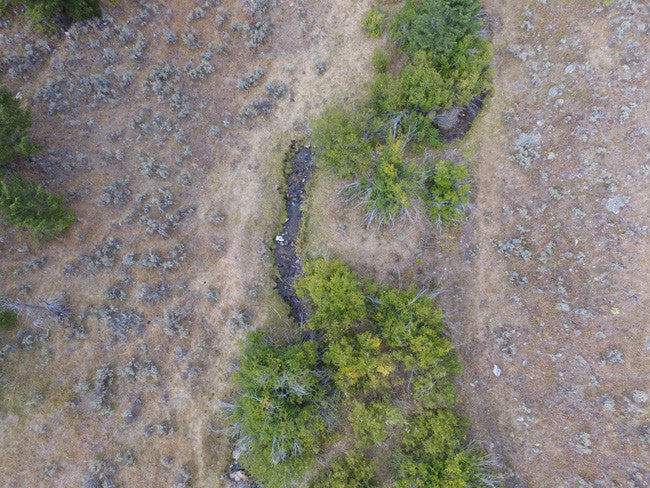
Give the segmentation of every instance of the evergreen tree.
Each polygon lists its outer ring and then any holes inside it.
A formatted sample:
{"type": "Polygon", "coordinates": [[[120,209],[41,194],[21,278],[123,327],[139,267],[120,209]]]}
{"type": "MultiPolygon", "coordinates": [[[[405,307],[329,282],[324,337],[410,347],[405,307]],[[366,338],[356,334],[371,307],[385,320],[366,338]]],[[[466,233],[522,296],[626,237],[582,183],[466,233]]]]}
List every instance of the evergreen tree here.
{"type": "Polygon", "coordinates": [[[27,156],[34,154],[40,150],[39,146],[28,141],[29,133],[32,125],[29,111],[21,109],[19,101],[4,86],[0,85],[0,166],[8,163],[14,159],[17,154],[21,154],[27,156]]]}
{"type": "Polygon", "coordinates": [[[7,180],[0,180],[0,215],[9,223],[17,227],[27,228],[34,234],[48,239],[61,232],[75,222],[76,218],[75,214],[63,206],[63,196],[50,194],[33,181],[23,179],[15,173],[7,180]]]}

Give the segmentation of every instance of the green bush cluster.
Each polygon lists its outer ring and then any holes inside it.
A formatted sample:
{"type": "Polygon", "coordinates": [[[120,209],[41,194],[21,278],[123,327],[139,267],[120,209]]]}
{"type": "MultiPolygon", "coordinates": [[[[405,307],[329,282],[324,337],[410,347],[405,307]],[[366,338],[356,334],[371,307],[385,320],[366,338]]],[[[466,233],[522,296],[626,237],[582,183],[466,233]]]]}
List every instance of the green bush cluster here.
{"type": "Polygon", "coordinates": [[[52,32],[60,28],[60,21],[65,20],[77,21],[86,20],[95,17],[100,17],[102,13],[99,0],[7,0],[4,8],[0,5],[0,14],[5,12],[10,7],[14,7],[24,5],[26,14],[37,27],[48,32],[52,32]]]}
{"type": "Polygon", "coordinates": [[[372,482],[375,472],[374,466],[364,458],[363,454],[358,452],[350,452],[335,459],[331,464],[328,469],[323,470],[310,484],[310,488],[371,488],[375,486],[372,482]]]}
{"type": "Polygon", "coordinates": [[[282,347],[273,346],[258,332],[249,337],[235,381],[241,389],[233,416],[242,445],[246,447],[243,463],[252,476],[268,486],[286,486],[297,483],[314,464],[316,454],[326,449],[328,439],[336,438],[337,433],[351,437],[359,451],[337,459],[313,480],[311,487],[379,487],[374,478],[375,466],[363,456],[379,445],[390,445],[394,452],[394,487],[488,487],[491,479],[482,459],[466,446],[465,419],[453,412],[456,401],[454,378],[461,368],[451,341],[445,336],[443,314],[428,295],[415,289],[401,290],[362,279],[340,261],[318,260],[305,265],[305,275],[296,286],[299,297],[309,300],[313,312],[304,332],[317,339],[282,347]]]}
{"type": "MultiPolygon", "coordinates": [[[[409,216],[419,208],[418,201],[424,202],[426,216],[439,225],[463,219],[469,196],[469,187],[466,168],[448,162],[424,160],[416,163],[413,157],[423,145],[439,146],[441,142],[436,122],[436,117],[452,107],[466,105],[475,97],[490,91],[493,72],[491,67],[492,51],[490,43],[478,34],[481,26],[479,0],[409,0],[395,15],[389,26],[393,40],[399,44],[406,55],[406,64],[396,73],[388,73],[388,55],[379,49],[372,58],[377,74],[370,86],[368,100],[359,106],[346,108],[335,107],[325,111],[314,124],[312,141],[317,165],[353,181],[344,188],[343,194],[349,202],[360,202],[367,211],[367,224],[393,224],[398,217],[409,216]]],[[[371,33],[377,32],[376,25],[383,26],[384,18],[377,6],[373,8],[364,22],[364,28],[371,33]]]]}
{"type": "Polygon", "coordinates": [[[381,35],[386,17],[386,14],[377,6],[373,6],[370,10],[366,16],[363,21],[363,29],[369,37],[377,38],[381,35]]]}

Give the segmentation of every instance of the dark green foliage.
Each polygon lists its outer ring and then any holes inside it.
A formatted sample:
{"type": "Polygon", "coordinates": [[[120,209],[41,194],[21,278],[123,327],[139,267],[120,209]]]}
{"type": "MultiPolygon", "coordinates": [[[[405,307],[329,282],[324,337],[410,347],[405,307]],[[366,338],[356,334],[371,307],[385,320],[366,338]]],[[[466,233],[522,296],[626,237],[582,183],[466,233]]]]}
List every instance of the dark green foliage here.
{"type": "Polygon", "coordinates": [[[475,35],[481,26],[478,17],[480,10],[480,4],[478,0],[407,0],[405,6],[398,11],[391,24],[390,29],[394,40],[400,42],[405,50],[414,56],[419,51],[425,51],[435,65],[442,63],[455,51],[460,40],[469,34],[475,35]]]}
{"type": "Polygon", "coordinates": [[[370,488],[376,486],[371,482],[375,472],[373,464],[364,458],[363,454],[356,452],[351,452],[338,458],[311,483],[310,488],[370,488]]]}
{"type": "Polygon", "coordinates": [[[25,13],[37,27],[45,31],[51,32],[59,29],[61,20],[79,21],[101,16],[102,14],[99,0],[9,0],[8,4],[13,6],[24,5],[26,9],[25,13]]]}
{"type": "Polygon", "coordinates": [[[18,317],[15,311],[8,309],[0,308],[0,330],[8,330],[14,327],[17,323],[18,317]]]}
{"type": "Polygon", "coordinates": [[[240,442],[246,449],[241,461],[251,475],[260,481],[272,486],[283,486],[302,473],[313,461],[318,449],[324,429],[324,422],[318,411],[318,403],[323,395],[317,363],[317,347],[313,341],[287,347],[276,347],[268,343],[263,333],[251,333],[248,338],[241,359],[241,367],[235,376],[235,383],[242,391],[237,400],[233,416],[240,437],[240,442]]]}
{"type": "Polygon", "coordinates": [[[4,86],[0,85],[0,166],[10,162],[19,154],[25,156],[29,156],[39,151],[39,146],[28,141],[32,125],[29,111],[24,110],[20,107],[20,103],[4,86]]]}
{"type": "Polygon", "coordinates": [[[23,179],[16,174],[5,180],[0,180],[0,216],[7,222],[17,227],[27,228],[35,235],[48,239],[63,231],[77,220],[75,214],[63,206],[63,196],[49,194],[39,185],[32,181],[23,179]]]}

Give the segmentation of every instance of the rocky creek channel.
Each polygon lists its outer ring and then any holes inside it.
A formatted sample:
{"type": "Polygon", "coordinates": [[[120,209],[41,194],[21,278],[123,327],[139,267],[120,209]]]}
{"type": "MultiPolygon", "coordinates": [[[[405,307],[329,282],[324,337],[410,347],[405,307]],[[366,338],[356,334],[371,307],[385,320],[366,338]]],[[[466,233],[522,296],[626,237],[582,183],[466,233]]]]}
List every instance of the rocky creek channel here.
{"type": "Polygon", "coordinates": [[[282,232],[275,237],[275,263],[279,271],[279,277],[276,282],[279,294],[290,307],[290,314],[295,321],[300,324],[306,321],[308,312],[307,304],[298,297],[293,286],[296,280],[301,276],[303,269],[303,264],[300,258],[296,253],[296,241],[300,232],[302,217],[301,205],[306,201],[305,187],[313,172],[313,152],[309,146],[302,146],[293,141],[292,149],[296,154],[288,161],[290,173],[287,177],[287,186],[285,196],[285,200],[287,212],[287,219],[283,225],[282,232]]]}

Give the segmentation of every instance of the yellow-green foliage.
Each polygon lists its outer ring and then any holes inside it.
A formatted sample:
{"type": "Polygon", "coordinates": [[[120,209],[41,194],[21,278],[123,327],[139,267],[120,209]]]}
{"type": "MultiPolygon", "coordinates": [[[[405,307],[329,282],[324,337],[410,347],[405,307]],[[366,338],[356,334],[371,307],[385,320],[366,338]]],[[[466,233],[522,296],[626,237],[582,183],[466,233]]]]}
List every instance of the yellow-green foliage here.
{"type": "Polygon", "coordinates": [[[377,74],[383,73],[387,70],[388,62],[389,58],[387,53],[380,49],[376,48],[373,54],[372,60],[373,66],[377,74]]]}
{"type": "Polygon", "coordinates": [[[350,452],[345,455],[339,457],[311,483],[310,488],[370,488],[376,486],[371,482],[375,471],[373,464],[364,458],[363,454],[358,452],[350,452]]]}
{"type": "Polygon", "coordinates": [[[374,401],[366,403],[355,401],[348,419],[349,419],[355,434],[355,442],[359,448],[366,448],[372,445],[378,445],[385,441],[389,435],[388,428],[400,426],[402,427],[406,424],[406,420],[399,407],[388,402],[380,401],[374,401]]]}
{"type": "Polygon", "coordinates": [[[440,224],[450,221],[464,220],[464,209],[469,203],[470,187],[468,171],[464,165],[459,165],[449,161],[434,161],[434,162],[426,167],[423,176],[420,196],[427,210],[429,218],[434,222],[440,224]]]}
{"type": "Polygon", "coordinates": [[[340,107],[334,107],[325,111],[316,121],[313,128],[312,145],[316,148],[315,155],[315,161],[321,168],[331,170],[344,177],[362,175],[369,169],[372,157],[372,144],[365,134],[365,118],[362,112],[346,110],[340,107]]]}
{"type": "Polygon", "coordinates": [[[369,37],[377,38],[381,35],[386,17],[386,15],[380,10],[378,6],[373,6],[369,12],[366,16],[363,21],[363,28],[369,37]]]}

